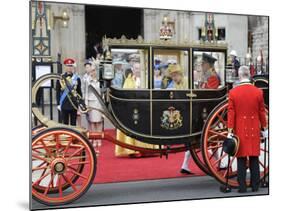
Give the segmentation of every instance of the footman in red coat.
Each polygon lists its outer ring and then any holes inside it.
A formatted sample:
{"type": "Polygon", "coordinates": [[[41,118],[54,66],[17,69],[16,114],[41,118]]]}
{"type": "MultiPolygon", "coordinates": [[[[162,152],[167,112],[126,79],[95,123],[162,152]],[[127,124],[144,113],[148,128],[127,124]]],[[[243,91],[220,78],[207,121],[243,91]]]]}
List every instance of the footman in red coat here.
{"type": "Polygon", "coordinates": [[[229,132],[228,136],[231,136],[231,132],[235,134],[239,137],[240,141],[239,149],[237,153],[238,173],[239,192],[246,192],[246,165],[247,157],[249,157],[250,170],[251,176],[251,183],[252,191],[258,191],[260,177],[259,166],[260,144],[260,132],[261,128],[267,131],[267,123],[262,90],[259,89],[250,83],[250,73],[249,68],[245,66],[241,66],[238,72],[239,76],[240,84],[229,92],[228,122],[228,128],[229,132]]]}

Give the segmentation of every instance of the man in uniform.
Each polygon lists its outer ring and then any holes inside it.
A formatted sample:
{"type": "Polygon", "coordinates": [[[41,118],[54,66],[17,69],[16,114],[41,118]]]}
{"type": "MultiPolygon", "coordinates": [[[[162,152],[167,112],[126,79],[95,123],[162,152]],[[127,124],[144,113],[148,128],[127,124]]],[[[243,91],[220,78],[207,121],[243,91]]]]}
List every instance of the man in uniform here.
{"type": "Polygon", "coordinates": [[[202,66],[203,78],[204,80],[200,87],[203,89],[216,89],[219,87],[220,83],[220,79],[214,67],[214,63],[218,60],[217,59],[210,55],[205,53],[203,53],[202,58],[202,66]]]}
{"type": "Polygon", "coordinates": [[[262,91],[250,83],[250,72],[248,66],[241,66],[238,72],[240,84],[229,92],[228,121],[228,137],[231,137],[233,132],[239,137],[240,143],[237,155],[238,174],[239,192],[241,193],[246,192],[246,168],[247,156],[249,159],[250,170],[251,176],[251,183],[252,191],[258,191],[260,176],[259,166],[260,144],[260,134],[261,126],[263,129],[263,135],[266,139],[268,137],[266,116],[264,104],[263,93],[262,91]]]}
{"type": "Polygon", "coordinates": [[[81,85],[81,81],[79,77],[74,71],[75,66],[75,62],[73,59],[69,58],[64,60],[65,71],[66,72],[62,74],[62,78],[59,82],[58,80],[56,88],[57,94],[57,101],[59,105],[60,106],[58,106],[61,112],[62,121],[63,123],[68,125],[70,122],[70,124],[76,126],[77,114],[78,103],[77,101],[70,92],[74,94],[75,95],[80,95],[82,99],[81,85]]]}

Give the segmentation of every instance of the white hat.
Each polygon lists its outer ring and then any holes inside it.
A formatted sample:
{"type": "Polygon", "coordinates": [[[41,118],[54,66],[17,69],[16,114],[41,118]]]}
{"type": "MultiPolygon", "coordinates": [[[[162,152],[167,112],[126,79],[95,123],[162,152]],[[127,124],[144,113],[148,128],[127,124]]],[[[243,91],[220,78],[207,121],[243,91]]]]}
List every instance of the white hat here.
{"type": "Polygon", "coordinates": [[[237,57],[237,52],[235,50],[231,50],[230,55],[237,57]]]}
{"type": "Polygon", "coordinates": [[[260,56],[261,55],[257,56],[257,61],[260,62],[262,61],[262,57],[260,56]]]}

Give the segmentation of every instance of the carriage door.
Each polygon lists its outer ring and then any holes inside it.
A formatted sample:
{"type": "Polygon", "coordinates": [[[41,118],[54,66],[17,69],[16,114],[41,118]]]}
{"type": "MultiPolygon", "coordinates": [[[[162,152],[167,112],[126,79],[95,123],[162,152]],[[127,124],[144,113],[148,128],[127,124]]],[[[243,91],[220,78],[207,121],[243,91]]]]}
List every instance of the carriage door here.
{"type": "Polygon", "coordinates": [[[151,105],[152,109],[151,119],[152,123],[152,136],[169,137],[175,137],[175,138],[189,134],[191,129],[190,126],[190,95],[189,67],[189,49],[177,49],[164,47],[166,48],[157,48],[153,49],[153,58],[151,75],[152,99],[151,105]]]}
{"type": "Polygon", "coordinates": [[[210,112],[221,102],[226,99],[227,91],[225,84],[226,78],[225,72],[226,58],[226,49],[192,49],[192,71],[190,72],[192,80],[192,92],[194,96],[192,99],[192,133],[196,133],[201,132],[204,124],[204,121],[207,117],[210,112]],[[212,59],[211,62],[206,59],[206,54],[212,59]],[[203,54],[205,54],[205,58],[203,60],[203,54]]]}

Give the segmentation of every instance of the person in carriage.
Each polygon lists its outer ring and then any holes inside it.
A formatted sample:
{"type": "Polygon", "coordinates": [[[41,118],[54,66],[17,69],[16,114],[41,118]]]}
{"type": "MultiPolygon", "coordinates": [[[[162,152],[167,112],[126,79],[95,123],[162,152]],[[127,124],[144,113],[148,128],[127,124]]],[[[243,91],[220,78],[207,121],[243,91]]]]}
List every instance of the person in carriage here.
{"type": "Polygon", "coordinates": [[[217,60],[216,58],[206,53],[203,53],[202,58],[202,65],[203,79],[203,83],[201,84],[201,88],[204,89],[218,89],[220,85],[221,81],[219,76],[214,67],[214,65],[217,60]]]}

